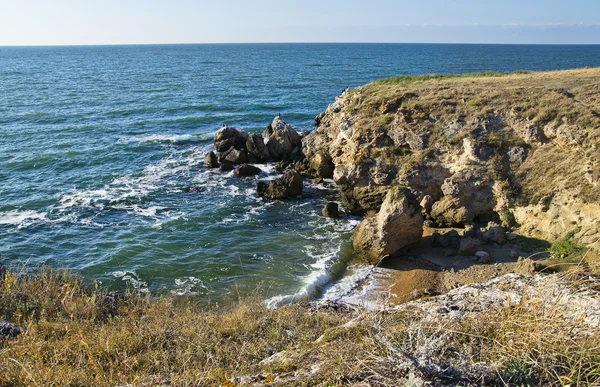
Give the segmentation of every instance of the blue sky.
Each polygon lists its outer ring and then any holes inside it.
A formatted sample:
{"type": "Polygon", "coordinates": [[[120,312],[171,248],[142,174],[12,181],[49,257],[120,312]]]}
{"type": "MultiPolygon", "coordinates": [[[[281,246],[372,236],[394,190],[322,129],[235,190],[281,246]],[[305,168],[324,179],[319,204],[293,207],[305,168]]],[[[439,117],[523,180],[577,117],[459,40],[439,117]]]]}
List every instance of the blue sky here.
{"type": "Polygon", "coordinates": [[[0,0],[0,45],[126,44],[147,43],[292,42],[412,42],[517,43],[573,43],[600,44],[600,0],[510,0],[496,1],[474,0],[304,0],[300,1],[268,0],[217,0],[213,1],[171,0],[104,0],[100,1],[78,0],[0,0]]]}

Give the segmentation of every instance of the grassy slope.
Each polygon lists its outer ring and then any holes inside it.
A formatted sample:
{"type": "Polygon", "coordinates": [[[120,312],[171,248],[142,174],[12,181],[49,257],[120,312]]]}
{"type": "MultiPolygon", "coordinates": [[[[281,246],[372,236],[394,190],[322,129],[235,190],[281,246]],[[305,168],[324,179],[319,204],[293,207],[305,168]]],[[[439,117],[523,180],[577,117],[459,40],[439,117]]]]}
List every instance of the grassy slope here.
{"type": "MultiPolygon", "coordinates": [[[[558,187],[576,192],[579,198],[587,202],[600,202],[600,190],[594,189],[585,180],[579,168],[572,168],[587,159],[600,163],[600,68],[544,72],[487,73],[405,76],[388,78],[354,89],[347,98],[352,101],[346,109],[347,113],[357,116],[357,126],[370,129],[379,128],[386,130],[394,120],[394,114],[386,112],[386,106],[396,103],[402,104],[399,109],[412,115],[411,130],[432,133],[429,147],[444,149],[448,139],[441,133],[450,122],[464,122],[464,128],[457,138],[450,140],[457,143],[477,128],[477,124],[496,114],[504,115],[539,128],[563,126],[573,131],[572,138],[563,136],[544,144],[533,144],[533,150],[543,149],[514,172],[523,187],[518,199],[527,201],[550,194],[558,187]],[[573,139],[581,142],[577,145],[563,142],[573,139]],[[565,155],[558,161],[555,156],[558,151],[565,155]]],[[[487,145],[505,152],[512,145],[523,145],[523,140],[516,137],[510,128],[505,128],[487,138],[487,145]]],[[[401,164],[411,165],[403,157],[396,161],[401,164]]],[[[409,155],[414,159],[420,155],[409,155]]]]}
{"type": "MultiPolygon", "coordinates": [[[[270,385],[356,385],[363,380],[369,385],[388,386],[404,384],[409,370],[423,357],[430,363],[463,370],[462,376],[476,381],[499,385],[503,383],[555,385],[573,384],[583,385],[600,383],[600,335],[582,340],[572,334],[573,322],[567,324],[553,305],[539,299],[529,299],[520,304],[454,322],[429,321],[417,312],[387,313],[366,313],[325,310],[316,311],[297,305],[272,310],[264,309],[256,299],[243,301],[232,307],[201,309],[193,300],[153,299],[131,295],[119,301],[117,309],[106,299],[106,294],[84,286],[79,278],[61,271],[44,270],[36,275],[16,275],[10,271],[0,286],[0,318],[19,322],[27,327],[27,333],[0,343],[0,386],[109,386],[129,384],[137,386],[171,385],[178,386],[205,385],[237,385],[227,380],[235,376],[263,374],[270,385]],[[278,361],[261,365],[259,361],[281,351],[287,351],[278,361]],[[491,371],[477,373],[474,365],[481,361],[491,365],[491,371]]],[[[442,376],[435,368],[418,366],[412,368],[413,375],[425,379],[442,376]]]]}

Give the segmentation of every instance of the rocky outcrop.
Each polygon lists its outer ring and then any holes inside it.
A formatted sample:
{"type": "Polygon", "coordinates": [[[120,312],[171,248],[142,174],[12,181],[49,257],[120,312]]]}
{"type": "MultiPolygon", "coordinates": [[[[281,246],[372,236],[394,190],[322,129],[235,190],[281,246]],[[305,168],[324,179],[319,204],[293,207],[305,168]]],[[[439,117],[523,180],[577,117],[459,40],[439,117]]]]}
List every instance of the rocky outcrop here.
{"type": "Polygon", "coordinates": [[[284,173],[281,178],[274,179],[268,183],[263,182],[259,182],[257,186],[257,193],[259,197],[263,197],[269,199],[284,199],[297,197],[302,195],[303,187],[303,183],[302,178],[299,173],[293,170],[291,170],[284,173]]]}
{"type": "Polygon", "coordinates": [[[353,244],[356,253],[362,258],[372,263],[377,263],[386,256],[394,254],[407,245],[420,242],[423,232],[423,219],[416,199],[407,187],[394,187],[389,190],[378,214],[374,216],[365,218],[360,224],[355,232],[353,244]]]}
{"type": "Polygon", "coordinates": [[[216,132],[214,140],[217,161],[213,160],[212,152],[205,157],[205,167],[210,168],[218,168],[218,162],[231,164],[260,163],[285,160],[300,161],[304,159],[301,137],[295,129],[278,115],[262,134],[249,134],[240,129],[225,125],[216,132]]]}
{"type": "Polygon", "coordinates": [[[600,116],[593,106],[597,106],[600,69],[579,70],[513,75],[499,77],[457,78],[376,82],[343,93],[315,119],[316,129],[303,139],[303,151],[316,177],[332,176],[340,190],[342,202],[347,211],[359,215],[379,211],[390,188],[399,185],[407,186],[421,205],[420,211],[430,224],[442,227],[465,227],[475,223],[485,224],[491,221],[520,228],[523,234],[553,241],[574,230],[577,240],[600,249],[600,229],[598,218],[600,211],[600,116]]]}
{"type": "Polygon", "coordinates": [[[283,160],[289,158],[295,148],[301,148],[302,144],[300,136],[293,127],[279,116],[276,116],[272,123],[263,134],[267,140],[266,146],[272,159],[276,161],[283,160]]]}

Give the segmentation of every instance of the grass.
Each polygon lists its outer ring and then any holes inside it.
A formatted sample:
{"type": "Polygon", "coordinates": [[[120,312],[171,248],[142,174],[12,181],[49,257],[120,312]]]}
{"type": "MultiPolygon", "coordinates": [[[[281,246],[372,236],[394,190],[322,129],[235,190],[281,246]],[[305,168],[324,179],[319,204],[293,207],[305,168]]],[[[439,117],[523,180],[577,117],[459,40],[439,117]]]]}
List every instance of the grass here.
{"type": "Polygon", "coordinates": [[[389,386],[405,384],[410,378],[424,380],[443,377],[456,382],[521,385],[591,385],[600,383],[600,335],[580,337],[572,332],[580,323],[563,319],[558,307],[544,298],[524,298],[522,303],[458,319],[432,320],[411,308],[397,313],[348,311],[328,309],[314,311],[300,304],[273,309],[264,308],[257,297],[250,297],[230,306],[201,308],[195,299],[157,298],[131,293],[113,303],[107,292],[85,284],[79,277],[65,271],[44,269],[37,274],[9,271],[0,285],[0,318],[18,322],[28,330],[19,337],[0,342],[0,386],[113,386],[118,385],[147,386],[164,385],[179,386],[238,385],[237,376],[262,374],[263,381],[278,385],[322,386],[361,385],[389,386]],[[452,372],[443,372],[414,361],[418,358],[447,370],[455,370],[458,379],[451,379],[452,372]],[[471,367],[482,362],[487,365],[485,374],[472,372],[471,367]],[[281,354],[272,361],[260,362],[276,353],[281,354]]]}
{"type": "Polygon", "coordinates": [[[456,74],[433,74],[411,75],[394,76],[378,80],[375,83],[393,85],[402,84],[406,84],[431,80],[439,80],[457,78],[470,78],[493,77],[500,77],[517,74],[528,74],[532,72],[528,71],[499,72],[488,71],[484,72],[479,72],[456,74]]]}
{"type": "Polygon", "coordinates": [[[564,237],[560,240],[554,243],[548,248],[548,252],[549,252],[556,258],[573,260],[574,259],[579,259],[584,253],[586,249],[579,245],[574,239],[576,231],[571,231],[564,237]]]}

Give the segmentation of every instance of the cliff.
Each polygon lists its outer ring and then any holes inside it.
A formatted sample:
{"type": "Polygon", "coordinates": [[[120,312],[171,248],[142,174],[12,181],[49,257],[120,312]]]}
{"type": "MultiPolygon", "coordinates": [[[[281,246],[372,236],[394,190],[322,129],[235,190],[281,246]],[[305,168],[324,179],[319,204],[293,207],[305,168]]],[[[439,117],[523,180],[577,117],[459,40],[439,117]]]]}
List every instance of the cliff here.
{"type": "MultiPolygon", "coordinates": [[[[361,225],[359,233],[366,228],[377,230],[372,215],[379,212],[390,189],[397,186],[408,189],[413,197],[411,209],[421,212],[412,221],[434,227],[467,227],[492,221],[517,230],[522,234],[552,242],[568,236],[583,245],[600,248],[600,68],[531,73],[397,77],[377,81],[352,90],[345,90],[315,121],[316,129],[303,140],[303,150],[314,172],[322,177],[332,177],[340,188],[343,203],[349,212],[366,216],[371,225],[361,225]]],[[[384,225],[379,224],[380,239],[384,225]]]]}

